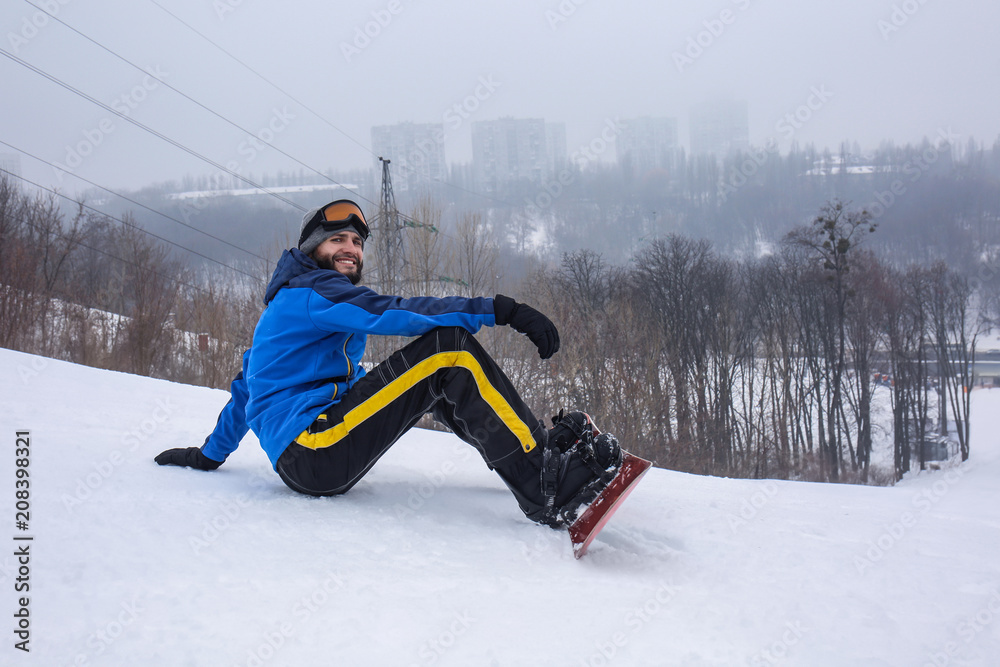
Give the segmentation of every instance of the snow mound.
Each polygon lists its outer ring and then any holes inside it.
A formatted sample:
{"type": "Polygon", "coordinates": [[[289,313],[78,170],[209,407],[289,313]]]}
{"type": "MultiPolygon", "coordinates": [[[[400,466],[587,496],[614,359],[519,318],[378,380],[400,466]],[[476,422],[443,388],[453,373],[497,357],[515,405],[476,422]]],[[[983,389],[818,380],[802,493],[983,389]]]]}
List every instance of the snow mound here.
{"type": "Polygon", "coordinates": [[[201,444],[229,396],[224,392],[116,373],[0,350],[0,412],[5,453],[0,459],[0,488],[9,546],[0,552],[0,607],[6,620],[3,664],[179,666],[442,665],[992,665],[1000,653],[1000,473],[1000,390],[978,390],[974,396],[972,460],[960,466],[913,476],[894,488],[721,479],[653,469],[580,562],[574,559],[567,534],[528,523],[505,487],[468,446],[448,434],[413,430],[396,445],[348,495],[319,499],[294,494],[280,482],[251,434],[221,470],[209,473],[158,466],[151,459],[164,448],[201,444]],[[15,528],[16,431],[30,431],[30,525],[24,532],[15,528]],[[30,654],[16,650],[20,597],[28,597],[30,654]],[[30,543],[28,591],[15,591],[22,572],[15,549],[30,543]]]}

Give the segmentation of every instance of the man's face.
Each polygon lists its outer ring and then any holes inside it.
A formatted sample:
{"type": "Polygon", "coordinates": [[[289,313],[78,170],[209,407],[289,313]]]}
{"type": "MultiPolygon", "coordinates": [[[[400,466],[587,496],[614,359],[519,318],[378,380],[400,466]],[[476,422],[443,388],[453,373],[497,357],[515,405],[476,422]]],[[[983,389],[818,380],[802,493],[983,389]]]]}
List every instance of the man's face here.
{"type": "Polygon", "coordinates": [[[311,255],[315,262],[322,268],[339,272],[348,277],[354,285],[360,283],[363,266],[363,241],[358,233],[350,229],[345,229],[335,233],[325,240],[313,251],[311,255]]]}

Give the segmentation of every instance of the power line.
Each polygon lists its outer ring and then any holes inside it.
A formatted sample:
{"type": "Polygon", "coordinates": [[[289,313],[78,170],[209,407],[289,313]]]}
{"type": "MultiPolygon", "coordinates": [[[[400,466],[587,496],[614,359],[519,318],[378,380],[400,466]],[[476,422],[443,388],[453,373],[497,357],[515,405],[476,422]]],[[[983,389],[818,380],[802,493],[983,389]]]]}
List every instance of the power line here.
{"type": "MultiPolygon", "coordinates": [[[[270,260],[256,253],[196,227],[120,193],[114,191],[91,180],[75,174],[70,174],[75,178],[173,222],[265,262],[270,260]]],[[[421,222],[396,210],[396,214],[400,222],[399,228],[425,229],[433,233],[455,240],[453,236],[442,231],[433,225],[421,222]]],[[[59,168],[56,164],[39,157],[19,147],[0,139],[0,144],[4,145],[53,168],[59,168]]],[[[10,172],[6,172],[45,191],[55,192],[49,189],[10,172]]],[[[150,233],[152,235],[180,248],[203,256],[187,247],[150,233]]],[[[459,284],[466,285],[464,281],[443,276],[438,279],[443,282],[454,282],[459,284]]],[[[377,234],[378,230],[373,226],[377,225],[378,216],[372,221],[373,232],[377,234]]],[[[227,268],[233,268],[217,260],[206,258],[227,268]]],[[[90,207],[86,207],[103,215],[108,214],[90,207]]],[[[63,195],[59,195],[75,203],[80,203],[63,195]]]]}
{"type": "MultiPolygon", "coordinates": [[[[251,66],[219,45],[210,38],[161,5],[157,0],[148,0],[154,5],[279,92],[300,106],[322,122],[354,143],[374,157],[378,157],[371,149],[336,126],[310,107],[263,75],[251,66]]],[[[28,4],[107,52],[141,72],[145,73],[175,92],[220,119],[247,134],[254,136],[253,133],[137,65],[98,41],[92,38],[28,0],[23,0],[28,4]]],[[[346,187],[321,171],[301,161],[272,143],[256,137],[259,141],[330,182],[341,187],[346,187]]],[[[440,184],[499,204],[510,205],[510,203],[441,179],[436,178],[431,180],[440,184]]],[[[360,193],[354,193],[357,197],[377,208],[378,204],[360,193]]],[[[418,173],[416,169],[404,164],[399,164],[401,168],[414,174],[418,173]]]]}
{"type": "MultiPolygon", "coordinates": [[[[286,96],[322,122],[361,148],[375,158],[380,157],[373,150],[334,125],[316,111],[263,75],[251,66],[228,51],[211,39],[161,5],[157,0],[148,0],[154,5],[183,25],[276,90],[286,96]]],[[[500,200],[483,193],[477,192],[440,179],[430,179],[438,183],[493,202],[510,206],[510,202],[500,200]]],[[[416,169],[405,165],[397,165],[412,173],[417,173],[416,169]]],[[[364,200],[377,207],[379,205],[363,196],[359,195],[364,200]]]]}
{"type": "Polygon", "coordinates": [[[127,114],[121,112],[72,86],[65,82],[1,48],[0,54],[60,86],[100,107],[147,132],[174,146],[253,187],[303,212],[307,210],[300,205],[276,193],[203,155],[179,142],[139,122],[127,114]]]}
{"type": "MultiPolygon", "coordinates": [[[[375,157],[371,149],[349,135],[344,131],[334,125],[318,113],[270,80],[255,69],[225,49],[208,37],[161,5],[157,0],[148,0],[153,4],[230,58],[245,68],[266,83],[299,105],[318,119],[375,157]]],[[[375,202],[365,199],[374,206],[375,202]]]]}
{"type": "Polygon", "coordinates": [[[261,142],[305,168],[317,174],[335,185],[344,188],[343,184],[336,181],[319,170],[303,162],[272,143],[260,137],[185,93],[159,77],[129,60],[98,41],[90,37],[44,9],[36,5],[30,0],[23,1],[37,9],[65,27],[137,70],[146,74],[169,89],[206,111],[239,130],[254,137],[261,142]]]}
{"type": "MultiPolygon", "coordinates": [[[[81,97],[128,121],[143,130],[181,149],[261,191],[302,211],[306,210],[296,203],[213,161],[205,156],[120,112],[52,75],[0,48],[1,54],[81,97]]],[[[28,4],[49,16],[69,29],[136,69],[145,73],[183,97],[245,133],[253,134],[247,130],[125,58],[109,48],[37,6],[29,0],[24,0],[28,4]]],[[[251,67],[220,47],[207,37],[171,13],[154,0],[149,0],[155,5],[275,88],[334,129],[346,136],[370,153],[369,149],[344,133],[307,106],[266,78],[251,67]]],[[[229,245],[233,245],[164,214],[85,179],[77,176],[81,180],[85,181],[185,226],[189,227],[229,245]]],[[[270,143],[261,139],[262,142],[301,165],[340,187],[344,186],[320,171],[306,164],[270,143]]],[[[437,182],[502,204],[508,203],[439,179],[431,179],[437,182]]],[[[431,225],[417,221],[411,217],[399,215],[405,226],[438,230],[431,225]]],[[[375,205],[375,203],[360,193],[355,193],[357,197],[375,205]]],[[[59,166],[36,157],[40,161],[60,170],[59,166]]],[[[260,256],[243,248],[232,246],[254,256],[260,256]]],[[[402,165],[408,172],[417,173],[415,169],[402,165]]]]}
{"type": "MultiPolygon", "coordinates": [[[[178,224],[247,254],[255,258],[267,261],[263,256],[198,228],[128,197],[122,194],[111,190],[97,183],[76,174],[72,174],[75,178],[131,203],[178,224]]],[[[40,162],[58,169],[56,164],[43,159],[7,142],[0,139],[0,143],[40,162]]]]}

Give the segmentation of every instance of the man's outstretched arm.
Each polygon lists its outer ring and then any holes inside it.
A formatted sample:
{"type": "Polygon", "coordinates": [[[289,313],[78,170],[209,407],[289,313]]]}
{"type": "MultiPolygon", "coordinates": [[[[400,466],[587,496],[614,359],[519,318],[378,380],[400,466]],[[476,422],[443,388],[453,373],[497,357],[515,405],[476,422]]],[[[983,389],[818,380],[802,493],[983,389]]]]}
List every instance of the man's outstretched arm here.
{"type": "MultiPolygon", "coordinates": [[[[246,419],[245,409],[248,398],[248,391],[243,371],[231,383],[231,398],[220,413],[215,428],[201,447],[176,448],[165,450],[155,457],[154,461],[160,465],[174,465],[208,471],[217,469],[236,448],[249,429],[246,419]]],[[[245,370],[249,352],[248,350],[243,357],[245,370]]]]}

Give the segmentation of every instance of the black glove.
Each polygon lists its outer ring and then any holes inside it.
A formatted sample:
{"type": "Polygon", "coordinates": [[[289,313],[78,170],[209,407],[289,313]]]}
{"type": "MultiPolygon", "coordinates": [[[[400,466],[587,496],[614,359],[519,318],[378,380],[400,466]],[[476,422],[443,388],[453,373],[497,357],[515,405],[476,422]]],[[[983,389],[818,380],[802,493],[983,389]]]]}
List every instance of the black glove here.
{"type": "Polygon", "coordinates": [[[181,448],[169,449],[161,453],[154,458],[155,462],[160,465],[174,465],[193,468],[206,471],[216,470],[223,463],[213,460],[204,455],[199,447],[189,447],[187,448],[181,448]]]}
{"type": "Polygon", "coordinates": [[[494,312],[497,325],[508,325],[517,331],[526,335],[536,346],[542,359],[547,359],[557,352],[560,344],[558,332],[554,324],[544,315],[532,307],[525,304],[516,302],[512,298],[499,294],[494,297],[494,312]]]}

